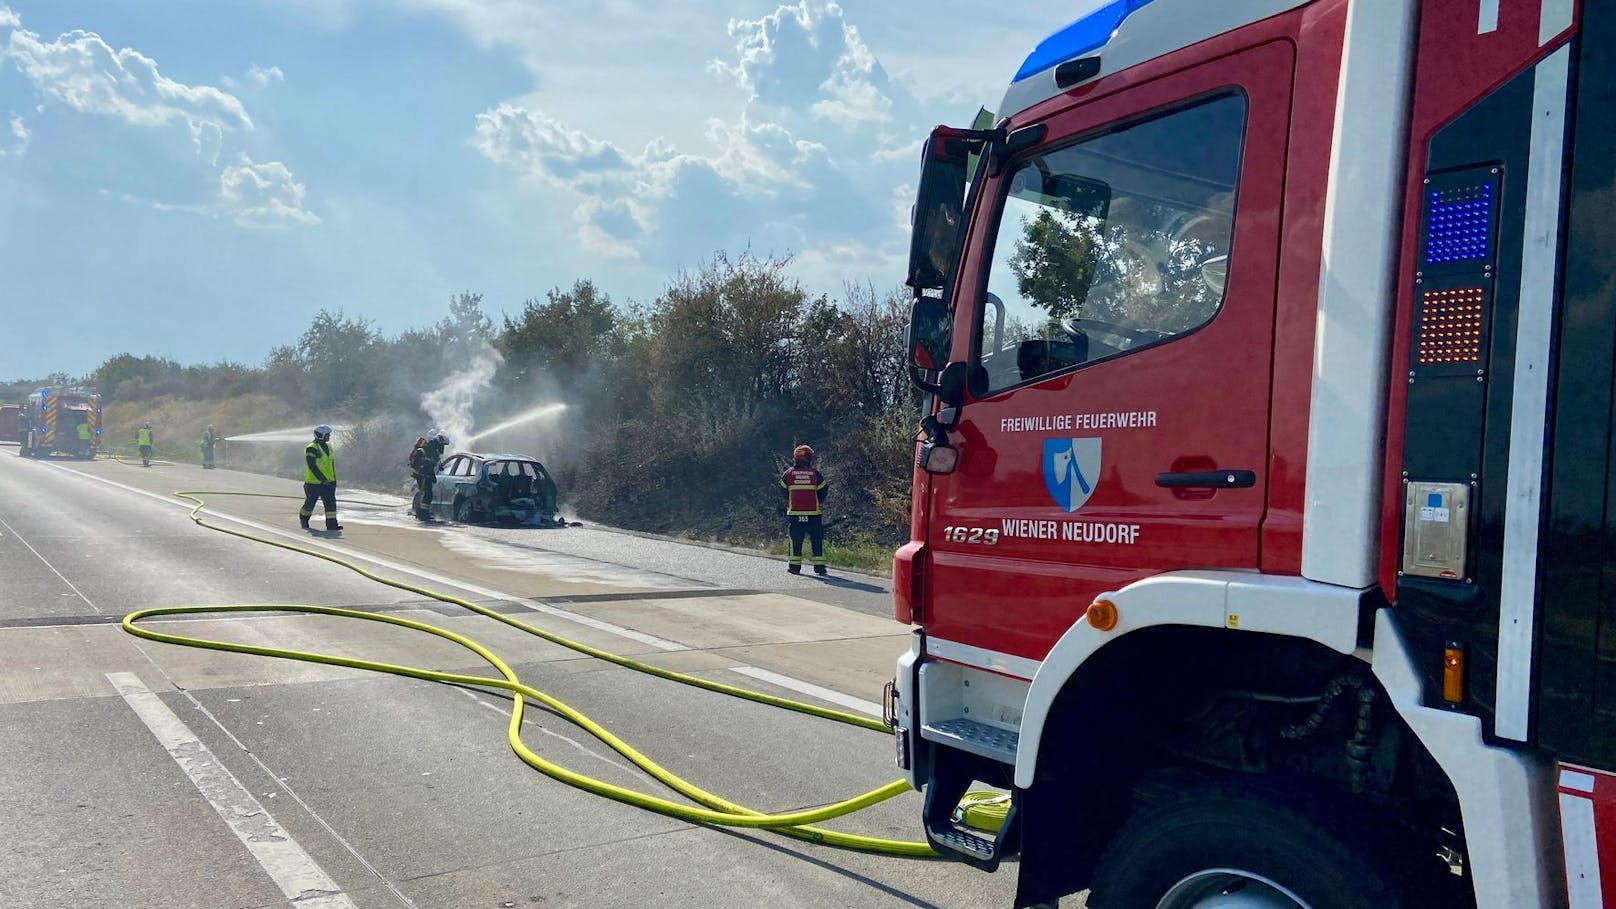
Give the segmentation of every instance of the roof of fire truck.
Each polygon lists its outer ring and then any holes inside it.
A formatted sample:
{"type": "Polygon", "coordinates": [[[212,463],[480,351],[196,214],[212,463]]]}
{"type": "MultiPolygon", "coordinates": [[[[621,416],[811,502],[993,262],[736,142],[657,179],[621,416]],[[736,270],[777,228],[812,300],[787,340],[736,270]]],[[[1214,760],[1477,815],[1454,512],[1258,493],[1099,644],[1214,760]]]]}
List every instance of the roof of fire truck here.
{"type": "Polygon", "coordinates": [[[1016,73],[1000,107],[1001,116],[1012,117],[1042,101],[1091,81],[1302,5],[1311,0],[1083,0],[1084,14],[1037,45],[1016,73]],[[1066,63],[1098,57],[1098,66],[1062,67],[1066,63]]]}

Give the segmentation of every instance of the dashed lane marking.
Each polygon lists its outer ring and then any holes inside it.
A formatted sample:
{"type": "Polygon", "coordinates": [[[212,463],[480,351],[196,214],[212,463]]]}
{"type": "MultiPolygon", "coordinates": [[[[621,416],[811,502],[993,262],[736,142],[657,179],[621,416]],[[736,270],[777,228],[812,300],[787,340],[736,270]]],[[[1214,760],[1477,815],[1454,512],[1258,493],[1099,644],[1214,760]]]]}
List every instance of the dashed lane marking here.
{"type": "Polygon", "coordinates": [[[265,808],[170,709],[131,672],[106,673],[106,678],[234,833],[292,905],[304,909],[357,909],[356,905],[265,808]]]}

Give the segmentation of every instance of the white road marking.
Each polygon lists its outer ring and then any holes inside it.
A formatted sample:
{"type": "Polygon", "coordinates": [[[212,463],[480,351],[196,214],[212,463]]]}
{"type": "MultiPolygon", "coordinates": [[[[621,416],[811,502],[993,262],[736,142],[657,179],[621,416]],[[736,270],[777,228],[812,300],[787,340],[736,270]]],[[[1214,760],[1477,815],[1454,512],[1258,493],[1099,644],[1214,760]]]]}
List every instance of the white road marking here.
{"type": "Polygon", "coordinates": [[[766,670],[749,666],[731,667],[733,672],[824,700],[845,708],[878,717],[882,716],[881,706],[875,703],[850,696],[837,691],[766,670]]]}
{"type": "MultiPolygon", "coordinates": [[[[631,774],[637,772],[634,767],[597,752],[578,740],[546,728],[538,723],[524,719],[524,730],[530,727],[547,736],[553,737],[565,742],[586,756],[607,764],[615,768],[631,774]]],[[[474,703],[503,717],[508,721],[511,709],[509,705],[493,703],[485,700],[481,693],[473,689],[461,688],[461,693],[471,699],[474,703]]],[[[542,710],[542,707],[535,707],[536,710],[542,710]]]]}
{"type": "MultiPolygon", "coordinates": [[[[367,562],[392,571],[412,575],[423,580],[456,588],[482,598],[521,604],[532,610],[666,651],[689,651],[690,646],[565,610],[517,595],[487,588],[322,540],[313,539],[249,519],[209,510],[209,516],[226,520],[267,533],[294,540],[305,546],[323,549],[344,557],[367,562]]],[[[882,715],[880,706],[812,683],[743,664],[728,668],[732,672],[770,682],[775,685],[878,717],[882,715]]],[[[193,505],[179,499],[154,493],[99,476],[52,464],[46,465],[174,506],[189,510],[193,505]]]]}
{"type": "Polygon", "coordinates": [[[0,525],[6,528],[20,542],[54,573],[82,600],[97,614],[101,614],[99,608],[86,596],[19,533],[0,517],[0,525]]]}
{"type": "Polygon", "coordinates": [[[171,710],[131,672],[106,673],[107,679],[240,840],[290,902],[301,909],[358,909],[352,901],[262,805],[171,710]]]}

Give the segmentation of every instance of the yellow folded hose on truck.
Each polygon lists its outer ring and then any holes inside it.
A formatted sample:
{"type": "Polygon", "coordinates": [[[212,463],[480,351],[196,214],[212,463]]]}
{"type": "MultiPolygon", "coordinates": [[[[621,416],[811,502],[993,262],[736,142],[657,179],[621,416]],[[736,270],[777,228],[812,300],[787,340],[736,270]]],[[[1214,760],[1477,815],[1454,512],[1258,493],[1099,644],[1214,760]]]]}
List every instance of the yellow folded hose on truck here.
{"type": "MultiPolygon", "coordinates": [[[[545,693],[523,683],[502,659],[470,638],[424,622],[342,608],[293,604],[163,607],[132,611],[121,625],[130,634],[163,643],[340,666],[426,680],[509,691],[514,699],[507,735],[509,745],[522,761],[551,778],[594,794],[682,820],[720,826],[770,829],[799,839],[852,850],[906,857],[935,857],[928,843],[885,839],[822,829],[810,825],[850,814],[908,791],[909,786],[901,780],[837,803],[803,811],[774,815],[738,805],[695,785],[657,764],[575,709],[545,693]],[[426,633],[455,643],[477,654],[500,674],[498,678],[453,673],[340,656],[251,645],[169,634],[138,625],[142,620],[160,616],[243,612],[287,612],[323,615],[383,623],[426,633]],[[704,807],[694,807],[605,782],[551,762],[529,749],[520,737],[525,698],[530,698],[582,728],[662,784],[704,807]]],[[[175,495],[195,503],[189,514],[192,521],[208,529],[328,561],[385,585],[458,606],[568,649],[646,674],[719,693],[880,732],[889,731],[879,720],[720,683],[647,664],[566,638],[460,598],[381,575],[335,555],[315,549],[206,522],[202,518],[206,494],[272,498],[294,498],[264,493],[182,492],[175,495]]]]}

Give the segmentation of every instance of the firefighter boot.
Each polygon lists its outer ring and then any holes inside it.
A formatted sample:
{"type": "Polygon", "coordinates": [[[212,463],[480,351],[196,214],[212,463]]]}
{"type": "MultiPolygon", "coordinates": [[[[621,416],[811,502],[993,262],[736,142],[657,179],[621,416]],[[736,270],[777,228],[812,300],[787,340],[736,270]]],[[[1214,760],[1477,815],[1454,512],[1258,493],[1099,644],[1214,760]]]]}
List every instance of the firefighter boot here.
{"type": "Polygon", "coordinates": [[[795,575],[801,575],[801,566],[797,564],[792,564],[788,566],[788,573],[795,575]]]}
{"type": "Polygon", "coordinates": [[[817,564],[813,566],[814,575],[823,576],[828,574],[827,566],[822,564],[817,564]]]}

